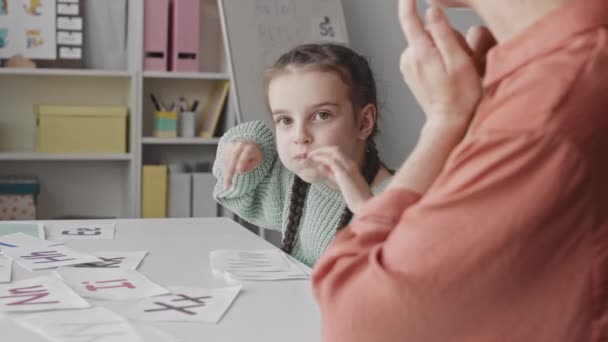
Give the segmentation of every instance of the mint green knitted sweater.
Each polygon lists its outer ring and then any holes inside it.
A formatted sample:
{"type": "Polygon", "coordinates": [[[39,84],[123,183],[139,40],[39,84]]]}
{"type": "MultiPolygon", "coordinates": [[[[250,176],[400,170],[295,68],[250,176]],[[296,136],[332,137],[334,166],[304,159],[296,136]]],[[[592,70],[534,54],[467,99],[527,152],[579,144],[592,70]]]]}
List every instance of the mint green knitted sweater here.
{"type": "MultiPolygon", "coordinates": [[[[213,173],[218,180],[213,193],[214,197],[219,203],[228,208],[245,220],[260,227],[284,231],[286,228],[294,174],[283,165],[278,157],[273,131],[260,121],[252,121],[233,127],[223,135],[219,143],[216,160],[213,167],[213,173]],[[232,141],[252,141],[258,144],[262,152],[263,160],[257,167],[243,174],[236,174],[233,179],[231,188],[225,189],[223,178],[223,148],[232,141]]],[[[304,207],[294,247],[291,255],[311,268],[335,236],[338,223],[346,205],[340,192],[332,189],[325,184],[319,183],[310,186],[304,207]]]]}

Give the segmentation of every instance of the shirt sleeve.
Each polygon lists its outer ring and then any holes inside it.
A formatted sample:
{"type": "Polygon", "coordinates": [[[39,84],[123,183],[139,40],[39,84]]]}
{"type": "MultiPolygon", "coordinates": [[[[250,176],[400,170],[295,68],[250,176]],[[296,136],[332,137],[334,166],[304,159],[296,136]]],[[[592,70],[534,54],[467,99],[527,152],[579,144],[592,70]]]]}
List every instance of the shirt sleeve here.
{"type": "MultiPolygon", "coordinates": [[[[323,316],[323,336],[325,341],[466,341],[495,340],[502,333],[496,321],[516,324],[533,313],[516,311],[513,301],[538,300],[522,296],[533,284],[544,283],[547,291],[560,284],[550,283],[550,268],[567,264],[569,238],[582,238],[583,233],[572,229],[577,223],[576,212],[590,200],[584,190],[585,172],[577,151],[565,142],[533,134],[506,134],[495,133],[468,138],[455,150],[435,183],[422,198],[407,190],[392,190],[369,201],[348,228],[339,235],[316,266],[313,275],[313,288],[323,316]]],[[[534,303],[527,308],[541,304],[534,303]]]]}

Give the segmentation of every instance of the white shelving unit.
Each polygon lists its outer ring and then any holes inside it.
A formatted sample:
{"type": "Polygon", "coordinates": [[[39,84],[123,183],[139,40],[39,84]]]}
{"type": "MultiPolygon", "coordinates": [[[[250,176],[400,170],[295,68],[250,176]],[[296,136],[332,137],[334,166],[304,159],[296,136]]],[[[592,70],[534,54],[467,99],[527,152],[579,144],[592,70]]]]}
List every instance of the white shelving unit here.
{"type": "Polygon", "coordinates": [[[142,76],[146,79],[186,79],[209,80],[228,80],[230,79],[229,75],[225,73],[213,72],[190,73],[180,72],[156,72],[144,71],[142,76]]]}
{"type": "Polygon", "coordinates": [[[158,145],[215,145],[219,142],[219,138],[161,138],[149,137],[145,137],[141,140],[143,144],[158,145]]]}
{"type": "Polygon", "coordinates": [[[43,68],[31,69],[9,68],[0,68],[0,75],[12,75],[35,76],[63,76],[86,77],[120,77],[129,78],[133,76],[132,72],[120,70],[101,70],[79,69],[47,69],[43,68]]]}
{"type": "MultiPolygon", "coordinates": [[[[144,164],[210,161],[214,159],[219,138],[157,138],[152,136],[152,108],[149,98],[151,91],[160,97],[174,99],[180,96],[199,100],[202,106],[213,83],[232,79],[226,58],[218,0],[201,0],[201,59],[200,72],[191,73],[155,72],[142,70],[143,42],[143,0],[128,0],[128,70],[54,69],[18,69],[0,68],[0,176],[17,175],[34,175],[40,180],[41,188],[38,204],[38,219],[48,219],[69,216],[132,218],[139,217],[141,209],[141,171],[144,164]],[[35,147],[35,108],[37,104],[84,105],[120,105],[129,107],[127,154],[49,154],[37,153],[35,147]]],[[[220,126],[226,128],[232,125],[237,117],[229,104],[220,126]]]]}
{"type": "Polygon", "coordinates": [[[0,161],[132,161],[132,154],[60,154],[38,153],[31,153],[23,152],[21,153],[0,153],[0,161]]]}

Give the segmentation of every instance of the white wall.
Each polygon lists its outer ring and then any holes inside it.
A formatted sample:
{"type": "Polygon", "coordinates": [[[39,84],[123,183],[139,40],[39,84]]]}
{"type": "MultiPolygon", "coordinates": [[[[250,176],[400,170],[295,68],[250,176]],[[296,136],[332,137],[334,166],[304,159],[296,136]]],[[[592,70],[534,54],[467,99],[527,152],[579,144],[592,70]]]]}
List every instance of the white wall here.
{"type": "MultiPolygon", "coordinates": [[[[396,0],[342,0],[351,44],[355,50],[368,58],[372,65],[378,86],[380,119],[379,124],[380,132],[377,141],[382,158],[393,168],[397,168],[407,156],[416,143],[419,131],[424,121],[424,115],[404,83],[399,70],[399,58],[406,44],[399,25],[396,0]]],[[[472,24],[476,24],[481,21],[469,10],[451,10],[447,13],[453,24],[460,30],[464,30],[472,24]]],[[[426,7],[425,1],[419,0],[419,11],[426,7]]]]}

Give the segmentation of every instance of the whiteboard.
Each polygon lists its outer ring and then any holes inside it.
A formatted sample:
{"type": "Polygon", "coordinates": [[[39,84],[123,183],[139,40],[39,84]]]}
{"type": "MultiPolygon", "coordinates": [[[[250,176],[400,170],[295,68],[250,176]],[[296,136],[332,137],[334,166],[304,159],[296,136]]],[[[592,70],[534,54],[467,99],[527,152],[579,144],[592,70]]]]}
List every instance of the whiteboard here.
{"type": "Polygon", "coordinates": [[[239,123],[255,120],[260,120],[270,125],[272,121],[268,108],[263,79],[264,70],[271,66],[279,56],[297,45],[308,43],[330,42],[348,44],[348,38],[341,0],[219,0],[221,16],[230,75],[232,80],[231,89],[234,93],[237,118],[239,123]]]}

